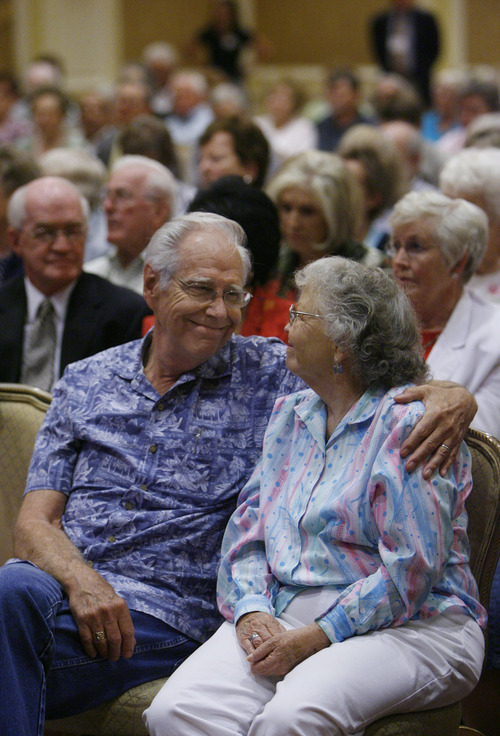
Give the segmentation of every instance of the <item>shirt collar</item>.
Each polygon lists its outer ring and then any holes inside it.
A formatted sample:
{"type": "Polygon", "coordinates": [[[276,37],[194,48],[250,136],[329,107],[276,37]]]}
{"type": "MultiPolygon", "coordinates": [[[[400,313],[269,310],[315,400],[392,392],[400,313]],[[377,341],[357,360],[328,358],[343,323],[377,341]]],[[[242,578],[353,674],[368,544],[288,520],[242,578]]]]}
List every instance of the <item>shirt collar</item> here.
{"type": "Polygon", "coordinates": [[[33,285],[26,275],[24,279],[27,303],[27,321],[29,325],[34,322],[40,304],[47,298],[49,299],[53,306],[57,320],[64,321],[69,300],[77,280],[73,281],[68,287],[48,297],[42,293],[33,285]]]}
{"type": "MultiPolygon", "coordinates": [[[[216,354],[194,369],[181,375],[176,384],[183,383],[197,378],[214,379],[219,378],[232,373],[232,362],[231,358],[232,346],[232,337],[216,354]]],[[[138,345],[137,352],[134,360],[127,364],[117,363],[115,367],[116,374],[126,380],[132,380],[140,375],[144,376],[144,367],[143,363],[151,344],[154,327],[152,327],[138,345]]]]}
{"type": "MultiPolygon", "coordinates": [[[[308,428],[312,435],[320,444],[324,444],[325,440],[326,408],[321,398],[311,390],[302,394],[303,398],[295,407],[295,412],[308,428]]],[[[329,443],[342,432],[347,425],[353,425],[371,421],[379,404],[381,399],[385,392],[383,388],[372,387],[367,390],[349,410],[337,426],[328,441],[329,443]]]]}

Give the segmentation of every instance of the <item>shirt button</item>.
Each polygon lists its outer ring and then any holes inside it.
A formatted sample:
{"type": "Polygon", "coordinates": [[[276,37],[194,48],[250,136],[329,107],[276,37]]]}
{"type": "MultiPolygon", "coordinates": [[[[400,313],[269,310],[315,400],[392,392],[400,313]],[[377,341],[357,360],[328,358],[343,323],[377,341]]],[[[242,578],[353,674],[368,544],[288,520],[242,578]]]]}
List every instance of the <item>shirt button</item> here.
{"type": "Polygon", "coordinates": [[[125,509],[128,510],[132,510],[134,508],[134,504],[131,502],[129,501],[125,503],[125,509]]]}
{"type": "Polygon", "coordinates": [[[112,543],[116,541],[116,539],[114,535],[109,535],[107,539],[108,542],[112,543]]]}
{"type": "Polygon", "coordinates": [[[165,408],[165,404],[163,402],[159,402],[157,405],[157,409],[160,411],[163,411],[165,408]]]}
{"type": "Polygon", "coordinates": [[[157,450],[157,446],[153,444],[154,445],[151,445],[149,449],[150,453],[155,454],[157,450]]]}
{"type": "Polygon", "coordinates": [[[143,491],[147,491],[148,489],[147,485],[146,484],[142,484],[141,483],[140,488],[143,491]]]}

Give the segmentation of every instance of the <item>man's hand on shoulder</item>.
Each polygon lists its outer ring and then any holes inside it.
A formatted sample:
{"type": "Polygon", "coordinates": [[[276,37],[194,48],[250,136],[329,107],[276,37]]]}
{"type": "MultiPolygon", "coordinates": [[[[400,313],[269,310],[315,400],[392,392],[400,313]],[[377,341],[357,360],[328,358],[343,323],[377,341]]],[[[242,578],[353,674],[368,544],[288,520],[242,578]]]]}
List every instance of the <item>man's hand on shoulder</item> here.
{"type": "Polygon", "coordinates": [[[394,398],[399,404],[419,400],[425,404],[425,413],[401,448],[401,456],[407,459],[405,466],[409,473],[423,463],[423,476],[428,480],[438,468],[441,475],[445,476],[450,467],[477,409],[476,401],[467,389],[449,381],[433,381],[427,384],[409,388],[394,398]]]}

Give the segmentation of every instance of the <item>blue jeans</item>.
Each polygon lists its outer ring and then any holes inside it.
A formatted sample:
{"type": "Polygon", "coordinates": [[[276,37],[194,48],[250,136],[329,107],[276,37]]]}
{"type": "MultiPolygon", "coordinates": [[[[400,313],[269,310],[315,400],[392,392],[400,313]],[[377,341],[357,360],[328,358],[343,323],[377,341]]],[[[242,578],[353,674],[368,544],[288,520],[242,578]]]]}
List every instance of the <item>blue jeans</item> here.
{"type": "Polygon", "coordinates": [[[77,627],[69,610],[67,597],[59,584],[49,575],[30,563],[18,561],[0,567],[0,715],[1,733],[7,736],[43,736],[45,718],[59,718],[78,713],[110,700],[129,689],[141,683],[170,675],[174,670],[199,644],[157,619],[141,612],[130,610],[135,629],[136,647],[131,659],[123,659],[113,662],[98,657],[91,659],[84,652],[80,643],[77,627]]]}

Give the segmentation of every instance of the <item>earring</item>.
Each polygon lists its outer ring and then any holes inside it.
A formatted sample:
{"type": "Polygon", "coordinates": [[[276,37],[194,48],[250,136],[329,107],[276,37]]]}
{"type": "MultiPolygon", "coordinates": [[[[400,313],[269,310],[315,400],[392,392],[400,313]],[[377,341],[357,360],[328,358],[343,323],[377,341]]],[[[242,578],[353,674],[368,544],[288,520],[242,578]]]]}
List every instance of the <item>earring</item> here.
{"type": "Polygon", "coordinates": [[[336,363],[333,365],[333,369],[334,373],[338,374],[342,373],[343,369],[342,364],[338,363],[336,363]]]}
{"type": "Polygon", "coordinates": [[[247,184],[252,184],[253,182],[253,177],[249,174],[245,174],[243,177],[243,181],[247,184]]]}

